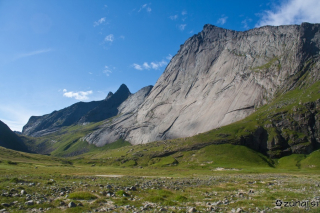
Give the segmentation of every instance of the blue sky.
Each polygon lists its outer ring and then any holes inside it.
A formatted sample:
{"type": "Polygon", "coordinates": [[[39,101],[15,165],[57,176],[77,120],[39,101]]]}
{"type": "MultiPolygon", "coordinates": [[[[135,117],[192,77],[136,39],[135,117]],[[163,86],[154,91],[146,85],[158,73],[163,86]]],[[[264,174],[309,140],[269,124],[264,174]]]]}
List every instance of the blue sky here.
{"type": "Polygon", "coordinates": [[[250,0],[246,1],[232,0],[221,1],[215,0],[200,1],[196,0],[152,0],[148,1],[120,0],[6,0],[0,0],[0,119],[8,125],[11,129],[20,131],[31,115],[42,115],[61,109],[79,101],[102,100],[110,91],[115,92],[122,83],[126,84],[132,93],[147,85],[154,85],[173,55],[175,55],[185,40],[201,31],[205,24],[210,24],[229,29],[243,31],[264,25],[299,24],[304,21],[313,23],[320,22],[320,0],[250,0]]]}

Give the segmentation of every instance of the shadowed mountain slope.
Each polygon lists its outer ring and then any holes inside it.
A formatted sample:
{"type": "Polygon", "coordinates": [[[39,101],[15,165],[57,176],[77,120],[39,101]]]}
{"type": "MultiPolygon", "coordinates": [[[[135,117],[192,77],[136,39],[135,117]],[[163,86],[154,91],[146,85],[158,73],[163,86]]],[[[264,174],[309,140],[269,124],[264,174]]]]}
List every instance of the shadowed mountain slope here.
{"type": "Polygon", "coordinates": [[[106,99],[101,101],[83,102],[79,102],[72,105],[61,110],[53,112],[49,114],[41,116],[32,116],[24,127],[22,132],[24,135],[33,136],[37,137],[52,133],[58,130],[64,126],[68,126],[79,123],[92,122],[97,122],[115,116],[118,112],[117,107],[125,100],[126,100],[131,93],[130,92],[126,85],[122,84],[115,94],[109,93],[106,99]]]}
{"type": "Polygon", "coordinates": [[[0,122],[0,146],[10,149],[27,152],[28,150],[24,143],[22,141],[6,124],[1,121],[0,122]]]}

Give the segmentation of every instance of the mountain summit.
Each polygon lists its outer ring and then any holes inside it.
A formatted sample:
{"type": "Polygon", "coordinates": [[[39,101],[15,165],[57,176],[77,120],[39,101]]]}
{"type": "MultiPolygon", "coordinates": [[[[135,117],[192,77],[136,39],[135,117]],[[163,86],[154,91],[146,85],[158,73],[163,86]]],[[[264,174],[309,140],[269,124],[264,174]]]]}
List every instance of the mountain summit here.
{"type": "Polygon", "coordinates": [[[119,88],[114,94],[110,92],[105,100],[100,101],[84,102],[79,102],[72,105],[61,110],[53,112],[49,114],[41,116],[32,116],[24,127],[22,133],[25,135],[34,136],[38,137],[52,133],[58,130],[64,126],[68,126],[79,123],[93,122],[97,122],[117,115],[118,112],[117,107],[119,107],[122,102],[126,100],[131,93],[126,85],[122,84],[119,88]]]}

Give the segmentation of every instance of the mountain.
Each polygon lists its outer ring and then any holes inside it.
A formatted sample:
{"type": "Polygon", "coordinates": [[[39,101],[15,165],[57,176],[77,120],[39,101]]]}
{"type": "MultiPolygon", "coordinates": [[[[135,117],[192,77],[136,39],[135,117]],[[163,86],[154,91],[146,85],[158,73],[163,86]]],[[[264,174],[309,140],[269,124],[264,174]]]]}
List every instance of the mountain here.
{"type": "Polygon", "coordinates": [[[96,122],[104,120],[108,118],[110,118],[117,115],[118,113],[118,108],[122,102],[123,103],[131,94],[129,90],[126,85],[122,84],[119,89],[114,93],[116,94],[109,93],[106,99],[99,104],[98,106],[91,110],[81,118],[79,122],[81,123],[90,122],[96,122]]]}
{"type": "MultiPolygon", "coordinates": [[[[87,135],[87,137],[97,138],[105,134],[96,134],[97,132],[96,130],[95,134],[89,135],[95,130],[104,129],[102,128],[105,124],[109,124],[120,118],[123,120],[130,118],[143,102],[150,92],[153,86],[148,86],[141,89],[135,93],[129,95],[127,99],[120,104],[117,108],[118,115],[100,122],[93,122],[82,124],[84,123],[79,122],[75,125],[59,128],[54,132],[50,134],[44,135],[41,137],[35,137],[21,136],[21,137],[30,150],[37,153],[42,154],[49,154],[57,156],[73,156],[92,151],[98,150],[102,150],[129,145],[131,144],[123,140],[117,140],[117,143],[113,143],[108,146],[101,147],[97,147],[93,145],[88,144],[84,139],[87,135]]],[[[126,87],[123,86],[119,93],[115,92],[114,97],[118,94],[126,91],[126,87]]],[[[119,132],[115,132],[115,137],[119,137],[121,135],[121,131],[119,128],[119,132]]],[[[112,101],[111,96],[112,95],[110,92],[107,99],[112,101]]],[[[102,113],[105,111],[100,107],[102,113]]],[[[99,139],[103,140],[102,138],[99,139]]]]}
{"type": "MultiPolygon", "coordinates": [[[[101,146],[121,138],[133,144],[147,143],[153,141],[192,136],[207,131],[225,126],[245,118],[266,104],[271,102],[277,97],[289,91],[316,83],[320,78],[319,68],[320,64],[319,56],[320,36],[319,24],[302,23],[301,25],[292,25],[275,27],[269,26],[262,27],[242,32],[224,29],[211,25],[205,25],[202,31],[188,39],[173,58],[141,106],[129,117],[120,116],[114,119],[112,123],[106,124],[85,138],[90,144],[101,146]]],[[[313,143],[319,143],[319,132],[316,128],[316,122],[311,122],[305,118],[306,126],[290,130],[290,123],[286,124],[287,129],[294,133],[291,138],[282,136],[282,132],[273,127],[279,124],[271,119],[269,126],[260,128],[261,133],[251,136],[256,144],[265,143],[256,149],[261,149],[265,152],[275,149],[292,152],[300,149],[290,149],[292,144],[309,141],[313,143]],[[295,138],[303,129],[307,129],[304,140],[297,142],[295,138]],[[273,129],[273,133],[267,131],[273,129]]],[[[319,121],[316,107],[311,114],[309,119],[319,121]]],[[[317,107],[314,103],[308,103],[317,107]]],[[[297,122],[299,127],[299,118],[297,122]]]]}
{"type": "MultiPolygon", "coordinates": [[[[184,138],[186,148],[178,146],[173,150],[168,150],[158,155],[163,156],[182,150],[191,150],[213,144],[227,143],[246,146],[273,157],[279,157],[293,153],[306,154],[320,148],[320,125],[319,121],[320,101],[320,57],[319,53],[320,45],[320,24],[303,23],[299,25],[291,25],[274,27],[266,26],[242,32],[224,29],[209,24],[205,25],[202,31],[188,39],[180,48],[177,54],[173,57],[154,87],[146,87],[134,94],[130,95],[123,84],[115,94],[109,93],[107,98],[77,117],[74,121],[66,124],[74,124],[93,123],[83,132],[79,133],[84,128],[70,129],[70,133],[61,131],[55,135],[56,141],[53,149],[71,155],[86,152],[85,140],[90,145],[100,147],[121,140],[129,141],[133,145],[163,140],[180,143],[178,138],[184,138]],[[59,144],[59,137],[64,134],[73,134],[77,130],[78,136],[74,135],[59,144]],[[125,98],[114,98],[117,93],[124,94],[125,98]],[[110,117],[102,123],[94,123],[110,117]]],[[[35,136],[46,134],[61,124],[55,125],[64,116],[55,116],[54,122],[45,128],[41,126],[37,129],[38,123],[50,121],[52,114],[35,119],[31,118],[25,127],[23,133],[35,136]]],[[[36,142],[37,147],[41,147],[41,143],[47,143],[45,137],[42,142],[36,142]]],[[[71,107],[58,111],[62,113],[71,107]]]]}
{"type": "Polygon", "coordinates": [[[27,148],[19,137],[4,123],[0,120],[0,146],[10,149],[27,152],[28,150],[27,148]]]}
{"type": "Polygon", "coordinates": [[[31,116],[28,122],[23,128],[22,134],[37,137],[42,136],[58,131],[61,127],[65,126],[69,126],[74,124],[90,122],[97,122],[115,116],[118,112],[117,107],[125,100],[126,100],[131,93],[130,92],[126,85],[122,84],[118,90],[117,90],[114,95],[111,91],[108,95],[105,100],[100,101],[84,102],[79,102],[72,105],[61,110],[53,112],[49,114],[41,116],[31,116]]]}

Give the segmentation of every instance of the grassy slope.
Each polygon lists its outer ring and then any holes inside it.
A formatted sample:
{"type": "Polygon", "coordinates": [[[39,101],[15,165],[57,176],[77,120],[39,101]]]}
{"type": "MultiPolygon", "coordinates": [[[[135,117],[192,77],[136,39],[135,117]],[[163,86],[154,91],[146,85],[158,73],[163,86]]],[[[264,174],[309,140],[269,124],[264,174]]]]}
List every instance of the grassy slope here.
{"type": "MultiPolygon", "coordinates": [[[[34,148],[40,145],[44,145],[49,153],[53,156],[74,156],[78,155],[76,162],[80,163],[95,163],[106,166],[135,167],[139,166],[146,167],[175,167],[207,169],[219,167],[236,168],[263,167],[263,168],[276,166],[279,169],[289,168],[294,169],[318,168],[320,166],[311,164],[315,156],[311,155],[306,159],[302,156],[292,156],[284,158],[278,162],[270,160],[265,156],[246,147],[240,146],[233,146],[239,143],[240,138],[248,136],[261,126],[265,126],[270,123],[270,119],[282,119],[277,117],[280,113],[286,113],[290,114],[295,108],[302,112],[307,110],[303,103],[311,102],[320,98],[320,81],[308,87],[298,88],[277,97],[270,104],[262,106],[256,112],[244,119],[229,125],[188,138],[181,138],[164,141],[159,141],[141,145],[132,146],[127,142],[121,140],[103,147],[96,147],[80,139],[95,130],[105,122],[110,122],[110,119],[105,121],[84,126],[77,125],[64,128],[58,132],[36,139],[32,138],[28,138],[30,146],[34,148]]],[[[274,132],[273,128],[267,128],[269,139],[273,137],[274,132]]],[[[303,133],[297,132],[293,132],[299,137],[304,137],[303,133]]]]}
{"type": "Polygon", "coordinates": [[[81,138],[95,130],[101,125],[106,122],[110,122],[112,120],[108,119],[108,120],[87,125],[73,125],[68,127],[64,127],[60,130],[52,134],[46,136],[35,138],[23,136],[24,141],[28,145],[30,149],[36,152],[44,154],[49,154],[53,156],[65,157],[77,155],[88,152],[99,150],[105,150],[117,148],[124,146],[130,145],[130,143],[120,140],[113,144],[109,144],[105,146],[101,147],[97,147],[94,145],[90,145],[81,138]]]}

